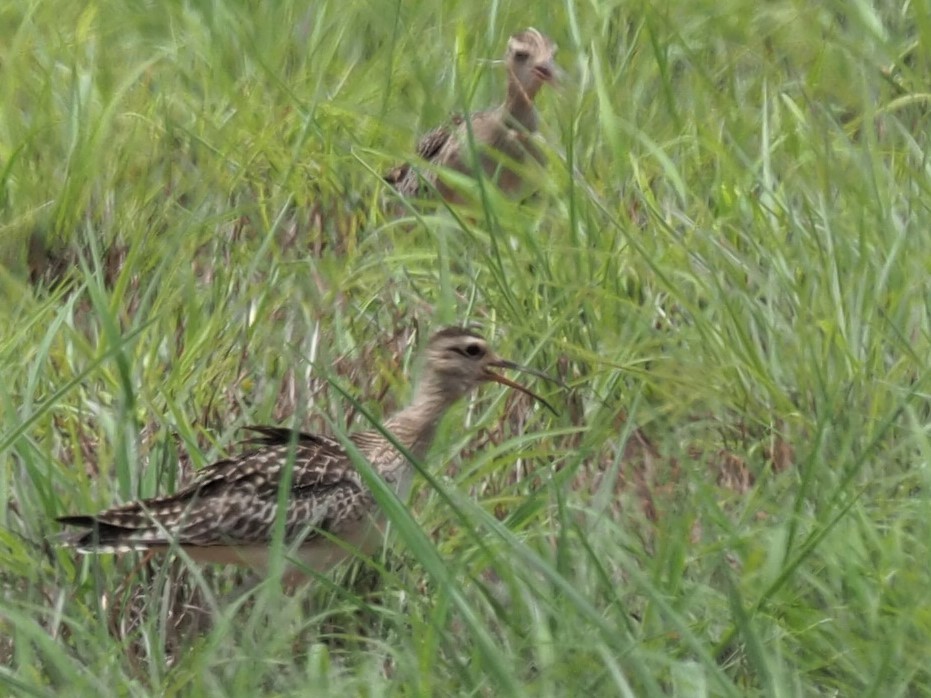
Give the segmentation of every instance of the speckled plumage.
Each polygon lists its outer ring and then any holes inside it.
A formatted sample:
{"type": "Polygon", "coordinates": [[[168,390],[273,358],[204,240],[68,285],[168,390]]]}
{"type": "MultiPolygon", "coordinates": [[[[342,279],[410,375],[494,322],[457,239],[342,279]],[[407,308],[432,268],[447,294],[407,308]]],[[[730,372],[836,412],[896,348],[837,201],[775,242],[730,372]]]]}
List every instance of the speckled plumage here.
{"type": "MultiPolygon", "coordinates": [[[[196,561],[238,563],[260,568],[267,566],[268,546],[276,524],[280,485],[289,463],[293,463],[284,521],[286,543],[295,544],[300,563],[322,572],[356,549],[371,554],[383,541],[384,524],[373,497],[343,446],[332,438],[275,427],[247,427],[254,435],[245,442],[246,450],[239,456],[223,459],[204,468],[192,483],[171,496],[136,501],[91,515],[72,515],[59,518],[59,522],[85,529],[62,538],[66,544],[86,553],[144,550],[166,551],[177,545],[196,561]]],[[[478,335],[459,327],[436,332],[427,345],[424,373],[410,405],[387,420],[383,426],[417,459],[425,458],[437,424],[448,407],[483,382],[492,380],[530,393],[521,386],[492,372],[491,367],[522,368],[499,358],[478,335]]],[[[379,430],[369,430],[348,437],[379,474],[401,497],[406,497],[414,469],[409,462],[379,430]]]]}
{"type": "Polygon", "coordinates": [[[434,186],[447,201],[459,201],[456,192],[437,176],[436,167],[452,169],[469,176],[474,173],[474,163],[470,156],[469,129],[476,146],[481,167],[486,176],[495,180],[504,192],[511,194],[520,190],[523,182],[518,167],[525,162],[528,155],[541,164],[545,163],[545,157],[533,141],[533,135],[537,130],[538,122],[534,99],[542,84],[553,80],[558,70],[554,61],[556,45],[536,29],[530,28],[510,37],[505,59],[508,75],[508,86],[505,101],[497,108],[472,114],[468,123],[463,115],[455,115],[449,124],[433,129],[421,138],[416,149],[418,158],[434,167],[420,172],[414,164],[406,163],[394,168],[385,175],[385,180],[405,196],[424,196],[434,186]]]}

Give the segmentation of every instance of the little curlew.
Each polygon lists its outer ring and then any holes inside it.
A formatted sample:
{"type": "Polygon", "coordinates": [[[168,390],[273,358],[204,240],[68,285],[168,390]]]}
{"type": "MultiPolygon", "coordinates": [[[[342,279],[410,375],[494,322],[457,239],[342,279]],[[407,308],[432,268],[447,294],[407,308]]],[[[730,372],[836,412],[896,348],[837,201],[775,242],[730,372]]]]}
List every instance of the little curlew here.
{"type": "MultiPolygon", "coordinates": [[[[262,573],[268,569],[270,542],[275,528],[281,480],[291,462],[290,487],[283,516],[285,543],[294,546],[297,567],[288,571],[300,578],[308,569],[321,574],[357,551],[370,556],[384,541],[385,518],[346,449],[335,439],[274,426],[247,427],[256,435],[244,443],[249,447],[242,455],[221,460],[202,469],[192,483],[172,495],[135,501],[94,514],[61,516],[57,521],[84,529],[62,535],[63,543],[83,553],[140,551],[167,552],[178,547],[195,561],[246,565],[262,573]]],[[[547,402],[520,384],[496,373],[494,369],[514,369],[552,380],[546,375],[500,358],[480,336],[465,328],[447,328],[436,333],[427,344],[422,375],[409,405],[384,421],[384,429],[419,462],[426,456],[439,421],[450,406],[485,382],[496,382],[528,394],[551,410],[547,402]]],[[[402,499],[407,495],[415,468],[408,459],[379,429],[350,434],[349,439],[377,473],[402,499]]]]}
{"type": "Polygon", "coordinates": [[[533,141],[539,122],[533,101],[543,84],[554,82],[559,72],[554,60],[557,45],[533,27],[510,36],[504,61],[508,75],[506,97],[498,108],[471,114],[468,125],[463,115],[452,116],[451,124],[434,129],[422,137],[417,146],[417,156],[431,165],[430,171],[421,173],[410,163],[398,166],[385,175],[384,179],[406,197],[422,196],[430,190],[430,184],[449,202],[462,202],[457,193],[436,174],[436,168],[448,168],[467,175],[474,175],[475,168],[469,134],[470,129],[484,175],[496,181],[501,190],[508,194],[520,191],[524,180],[517,169],[526,162],[528,155],[541,164],[545,164],[545,158],[533,141]]]}

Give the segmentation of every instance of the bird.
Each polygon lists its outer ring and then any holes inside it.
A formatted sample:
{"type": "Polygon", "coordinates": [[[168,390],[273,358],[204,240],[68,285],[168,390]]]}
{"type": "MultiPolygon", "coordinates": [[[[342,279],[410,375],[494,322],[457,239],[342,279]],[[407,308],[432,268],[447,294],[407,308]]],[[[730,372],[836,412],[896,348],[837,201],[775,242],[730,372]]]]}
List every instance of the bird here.
{"type": "MultiPolygon", "coordinates": [[[[241,565],[267,575],[270,561],[270,545],[278,516],[279,489],[291,462],[290,482],[283,514],[285,542],[293,552],[286,571],[290,579],[303,579],[327,572],[344,559],[357,554],[373,555],[384,544],[385,517],[346,448],[335,438],[275,426],[251,426],[241,455],[225,458],[203,468],[189,485],[172,495],[134,501],[96,513],[60,516],[56,521],[81,530],[62,533],[58,542],[83,554],[146,551],[156,555],[179,548],[195,562],[241,565]]],[[[404,500],[409,492],[414,468],[407,454],[420,462],[426,457],[439,422],[449,407],[484,383],[493,381],[523,392],[555,412],[550,403],[518,383],[494,371],[511,368],[559,383],[543,373],[501,358],[480,335],[468,328],[448,327],[435,333],[427,342],[421,378],[408,405],[388,418],[382,425],[404,449],[400,449],[378,428],[353,433],[347,438],[389,487],[404,500]]]]}
{"type": "Polygon", "coordinates": [[[436,174],[439,168],[448,168],[467,175],[475,175],[469,131],[478,151],[479,162],[485,175],[496,180],[500,189],[508,195],[520,192],[524,181],[519,171],[529,155],[542,166],[546,158],[532,139],[538,128],[538,115],[533,101],[543,84],[555,82],[561,71],[555,62],[556,44],[536,29],[532,27],[509,36],[504,61],[508,74],[505,100],[496,108],[471,114],[468,119],[462,115],[453,115],[449,124],[433,129],[420,139],[416,149],[417,157],[432,166],[423,173],[410,162],[391,169],[383,178],[405,197],[422,197],[434,188],[448,202],[463,202],[460,194],[436,174]]]}

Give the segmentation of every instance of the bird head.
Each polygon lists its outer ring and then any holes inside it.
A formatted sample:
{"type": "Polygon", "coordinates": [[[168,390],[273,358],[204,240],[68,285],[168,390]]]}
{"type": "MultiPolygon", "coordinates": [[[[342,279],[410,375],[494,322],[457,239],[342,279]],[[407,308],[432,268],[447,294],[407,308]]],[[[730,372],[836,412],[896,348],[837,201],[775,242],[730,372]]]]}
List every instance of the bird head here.
{"type": "Polygon", "coordinates": [[[494,369],[508,369],[536,375],[550,381],[557,382],[549,376],[502,358],[492,350],[483,338],[470,330],[463,328],[451,327],[439,331],[430,338],[426,351],[426,368],[433,382],[453,399],[458,399],[485,382],[496,382],[527,394],[555,413],[553,407],[542,398],[520,384],[496,373],[494,369]]]}
{"type": "Polygon", "coordinates": [[[509,38],[505,61],[509,74],[509,79],[517,82],[529,100],[532,100],[543,84],[555,82],[561,72],[555,62],[554,57],[558,47],[554,42],[532,27],[515,34],[509,38]]]}

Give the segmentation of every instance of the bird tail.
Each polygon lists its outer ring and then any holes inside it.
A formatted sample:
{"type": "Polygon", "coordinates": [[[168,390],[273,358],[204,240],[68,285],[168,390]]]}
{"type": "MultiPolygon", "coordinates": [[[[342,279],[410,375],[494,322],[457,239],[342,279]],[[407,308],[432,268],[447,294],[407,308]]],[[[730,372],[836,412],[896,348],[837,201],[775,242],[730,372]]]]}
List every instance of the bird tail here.
{"type": "Polygon", "coordinates": [[[80,527],[84,530],[72,531],[65,531],[50,537],[50,541],[56,545],[72,549],[81,554],[116,553],[123,553],[148,549],[147,545],[141,542],[126,541],[124,537],[127,529],[100,522],[92,516],[84,515],[59,516],[56,520],[61,524],[80,527]]]}
{"type": "Polygon", "coordinates": [[[393,168],[383,175],[382,179],[387,183],[397,187],[406,179],[410,170],[410,165],[407,163],[397,166],[393,168]]]}

